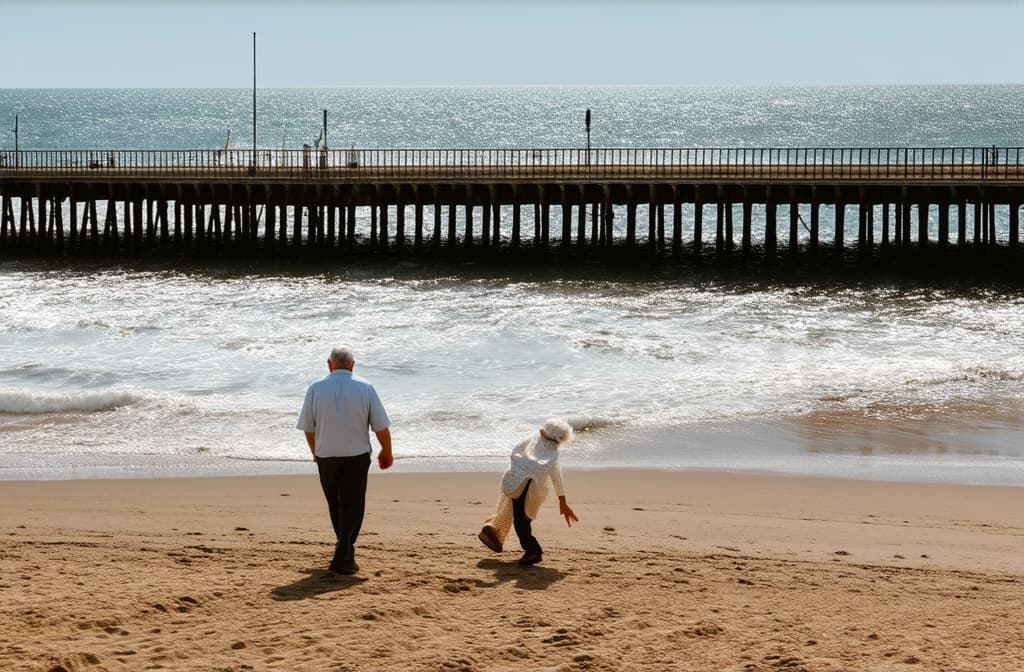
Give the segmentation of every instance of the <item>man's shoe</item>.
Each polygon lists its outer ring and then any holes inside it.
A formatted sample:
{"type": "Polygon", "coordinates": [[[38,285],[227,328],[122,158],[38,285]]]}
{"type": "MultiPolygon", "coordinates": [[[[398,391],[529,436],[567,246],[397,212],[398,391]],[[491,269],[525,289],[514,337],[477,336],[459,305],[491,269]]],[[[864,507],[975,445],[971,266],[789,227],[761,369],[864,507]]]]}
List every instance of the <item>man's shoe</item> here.
{"type": "Polygon", "coordinates": [[[353,575],[359,572],[359,565],[354,561],[342,564],[332,564],[329,569],[332,573],[342,575],[353,575]]]}
{"type": "Polygon", "coordinates": [[[478,536],[483,544],[493,551],[499,553],[503,550],[501,541],[499,540],[496,528],[490,525],[484,525],[478,536]]]}
{"type": "Polygon", "coordinates": [[[542,561],[542,555],[535,553],[526,553],[518,560],[518,564],[524,566],[528,566],[536,564],[542,561]]]}

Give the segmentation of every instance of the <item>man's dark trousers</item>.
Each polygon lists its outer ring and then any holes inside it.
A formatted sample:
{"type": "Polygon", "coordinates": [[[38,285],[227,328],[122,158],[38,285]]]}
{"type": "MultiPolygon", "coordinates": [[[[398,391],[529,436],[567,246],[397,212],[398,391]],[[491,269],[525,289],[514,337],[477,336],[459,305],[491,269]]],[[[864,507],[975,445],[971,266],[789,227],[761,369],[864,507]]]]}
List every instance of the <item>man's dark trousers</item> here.
{"type": "Polygon", "coordinates": [[[320,457],[317,461],[321,485],[328,504],[330,516],[337,540],[334,557],[330,566],[332,570],[345,568],[354,562],[354,547],[363,522],[368,472],[371,460],[369,452],[354,457],[320,457]]]}
{"type": "Polygon", "coordinates": [[[521,546],[526,554],[531,554],[542,555],[542,548],[532,532],[532,522],[525,512],[525,505],[528,493],[530,488],[533,483],[532,479],[527,481],[526,485],[519,497],[513,499],[513,521],[515,530],[521,546]]]}

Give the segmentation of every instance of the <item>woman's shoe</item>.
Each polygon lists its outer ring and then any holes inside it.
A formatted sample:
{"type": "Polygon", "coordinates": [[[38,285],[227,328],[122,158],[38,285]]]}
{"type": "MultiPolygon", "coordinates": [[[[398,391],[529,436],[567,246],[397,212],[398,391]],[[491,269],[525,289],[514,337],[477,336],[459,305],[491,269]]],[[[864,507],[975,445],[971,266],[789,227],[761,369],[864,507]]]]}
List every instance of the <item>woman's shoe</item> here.
{"type": "Polygon", "coordinates": [[[518,565],[527,566],[536,564],[542,561],[542,555],[535,553],[525,553],[518,561],[518,565]]]}
{"type": "Polygon", "coordinates": [[[503,548],[502,542],[499,539],[496,528],[490,525],[484,525],[478,536],[482,543],[491,550],[498,553],[502,552],[503,548]]]}

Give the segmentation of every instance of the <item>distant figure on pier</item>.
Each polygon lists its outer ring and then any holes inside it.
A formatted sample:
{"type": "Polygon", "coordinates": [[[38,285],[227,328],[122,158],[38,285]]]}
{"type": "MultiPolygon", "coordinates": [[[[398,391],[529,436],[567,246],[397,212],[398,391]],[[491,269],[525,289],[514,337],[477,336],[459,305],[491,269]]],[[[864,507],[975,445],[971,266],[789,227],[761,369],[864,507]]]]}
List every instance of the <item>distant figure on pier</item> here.
{"type": "Polygon", "coordinates": [[[361,528],[365,509],[365,495],[372,448],[368,436],[368,429],[374,432],[381,446],[378,456],[378,465],[383,471],[393,465],[389,418],[373,386],[366,380],[353,374],[355,362],[352,350],[347,347],[335,347],[327,360],[329,375],[309,386],[296,427],[304,432],[307,443],[318,468],[321,484],[328,506],[332,525],[336,535],[336,547],[329,569],[333,573],[350,575],[360,571],[354,556],[354,547],[361,528]]]}
{"type": "Polygon", "coordinates": [[[579,520],[567,502],[559,457],[559,449],[571,440],[574,434],[570,425],[563,420],[549,418],[538,431],[520,441],[512,450],[510,467],[502,477],[496,513],[488,518],[478,536],[482,543],[495,552],[501,552],[508,532],[513,525],[524,553],[518,562],[522,565],[532,565],[541,561],[543,556],[542,548],[532,532],[532,520],[536,518],[548,492],[548,480],[552,484],[558,497],[560,513],[570,527],[579,520]]]}

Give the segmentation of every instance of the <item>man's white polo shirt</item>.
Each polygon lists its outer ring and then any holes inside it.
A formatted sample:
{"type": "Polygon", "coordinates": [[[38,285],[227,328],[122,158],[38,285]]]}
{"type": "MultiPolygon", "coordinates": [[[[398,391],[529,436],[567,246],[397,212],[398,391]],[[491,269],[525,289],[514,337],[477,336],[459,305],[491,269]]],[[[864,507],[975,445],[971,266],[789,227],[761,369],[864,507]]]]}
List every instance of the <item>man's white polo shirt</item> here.
{"type": "Polygon", "coordinates": [[[377,432],[389,427],[389,418],[373,386],[366,380],[345,369],[336,369],[326,377],[310,385],[307,391],[296,427],[305,432],[315,432],[315,452],[317,457],[346,457],[371,452],[368,429],[377,432]]]}

